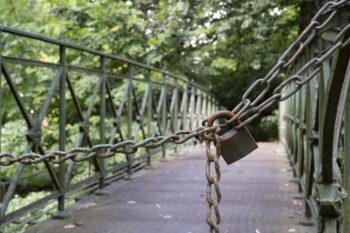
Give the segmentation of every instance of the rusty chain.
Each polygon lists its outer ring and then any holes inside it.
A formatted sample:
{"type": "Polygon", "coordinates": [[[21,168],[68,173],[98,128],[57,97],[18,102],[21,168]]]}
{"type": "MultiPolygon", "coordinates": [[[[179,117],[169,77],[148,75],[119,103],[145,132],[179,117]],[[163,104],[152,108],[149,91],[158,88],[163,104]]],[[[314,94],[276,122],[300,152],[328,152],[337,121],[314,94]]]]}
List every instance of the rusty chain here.
{"type": "Polygon", "coordinates": [[[180,130],[173,134],[166,136],[161,136],[151,137],[139,142],[131,140],[122,141],[115,144],[98,144],[90,148],[78,147],[66,152],[62,151],[56,151],[43,155],[32,152],[26,153],[17,157],[10,153],[0,153],[0,166],[9,166],[15,163],[20,163],[24,165],[31,165],[40,163],[45,161],[54,164],[58,164],[70,159],[74,162],[81,162],[94,158],[92,157],[101,158],[108,158],[113,156],[118,153],[127,154],[132,154],[137,152],[139,148],[143,148],[150,149],[159,147],[169,142],[176,144],[182,144],[193,138],[197,138],[198,140],[202,140],[202,138],[211,139],[203,134],[214,131],[215,127],[206,127],[202,126],[193,131],[187,130],[180,130]]]}
{"type": "Polygon", "coordinates": [[[337,25],[339,31],[335,38],[332,46],[323,51],[319,57],[315,57],[305,63],[302,67],[292,74],[277,86],[273,91],[272,96],[266,98],[266,94],[270,91],[271,82],[291,68],[312,41],[328,28],[332,20],[336,16],[340,9],[350,4],[350,0],[328,1],[315,15],[312,19],[310,23],[280,57],[274,67],[264,77],[253,82],[244,93],[240,102],[232,111],[235,115],[223,125],[207,127],[205,119],[202,126],[192,131],[188,130],[181,130],[167,136],[159,136],[148,138],[139,142],[128,140],[113,144],[99,144],[89,148],[78,147],[66,152],[62,151],[56,151],[43,155],[31,152],[18,156],[8,153],[0,153],[0,166],[9,166],[15,163],[20,163],[26,165],[38,164],[45,161],[55,164],[61,163],[67,160],[71,160],[75,162],[82,162],[90,159],[94,157],[101,158],[106,158],[111,157],[118,153],[129,154],[135,153],[140,148],[156,148],[168,143],[181,144],[193,138],[200,140],[205,140],[207,160],[206,166],[207,192],[206,198],[208,203],[206,214],[206,220],[210,228],[209,232],[219,233],[220,216],[218,205],[221,199],[221,194],[219,186],[220,174],[219,157],[220,159],[220,140],[217,133],[222,126],[233,123],[238,119],[241,123],[234,125],[238,129],[245,126],[256,118],[265,110],[278,101],[284,101],[297,92],[306,84],[310,82],[320,71],[322,63],[331,57],[334,53],[350,44],[350,37],[344,41],[344,37],[350,30],[350,24],[342,25],[337,25]],[[254,98],[249,97],[254,94],[259,87],[264,89],[254,98]],[[280,93],[288,86],[294,87],[285,94],[280,93]],[[216,148],[214,155],[210,147],[213,141],[216,148]],[[215,175],[211,176],[211,165],[214,164],[215,175]],[[216,197],[212,197],[212,192],[213,186],[216,193],[216,197]],[[211,217],[213,210],[215,214],[215,220],[211,217]],[[311,73],[305,75],[310,69],[311,73]]]}
{"type": "Polygon", "coordinates": [[[297,59],[305,50],[310,43],[325,30],[329,27],[332,19],[336,16],[340,9],[348,5],[350,2],[349,0],[342,0],[338,1],[332,1],[328,2],[315,14],[310,23],[290,46],[285,51],[280,57],[275,65],[266,75],[266,76],[253,82],[244,93],[241,101],[233,110],[235,116],[228,121],[231,123],[238,119],[242,122],[235,127],[238,129],[248,124],[260,115],[261,112],[268,108],[276,102],[285,100],[297,92],[306,84],[312,80],[317,75],[321,68],[322,63],[333,55],[338,49],[342,49],[350,44],[350,37],[346,41],[342,41],[344,36],[350,31],[350,24],[342,25],[337,25],[340,29],[331,47],[322,52],[321,56],[312,58],[312,59],[304,64],[299,70],[292,74],[273,90],[273,95],[265,99],[264,98],[270,89],[271,82],[277,78],[280,74],[285,73],[294,65],[297,59]],[[286,94],[282,95],[281,92],[286,86],[295,83],[295,87],[286,94]],[[249,98],[260,85],[264,89],[253,99],[249,98]],[[303,79],[304,74],[311,69],[313,71],[304,78],[303,79]]]}
{"type": "Polygon", "coordinates": [[[206,139],[206,153],[207,157],[206,168],[206,177],[207,181],[206,198],[208,204],[206,212],[206,220],[210,228],[208,232],[212,233],[215,231],[215,233],[219,233],[219,229],[218,225],[220,224],[221,220],[220,211],[219,213],[218,205],[221,200],[221,193],[219,183],[221,176],[220,166],[219,163],[219,159],[221,155],[221,148],[219,135],[213,131],[214,137],[214,145],[216,149],[214,155],[211,151],[211,141],[206,139]],[[214,166],[215,174],[213,177],[211,174],[211,164],[215,165],[214,166]],[[216,196],[212,198],[212,189],[214,185],[216,196]],[[215,220],[211,217],[213,209],[215,214],[215,220]]]}

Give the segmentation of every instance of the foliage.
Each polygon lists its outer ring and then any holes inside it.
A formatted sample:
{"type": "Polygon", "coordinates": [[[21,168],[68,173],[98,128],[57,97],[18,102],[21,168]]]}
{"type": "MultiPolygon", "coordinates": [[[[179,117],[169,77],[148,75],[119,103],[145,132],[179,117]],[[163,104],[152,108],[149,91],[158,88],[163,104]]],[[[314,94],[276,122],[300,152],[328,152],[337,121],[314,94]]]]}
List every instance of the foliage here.
{"type": "MultiPolygon", "coordinates": [[[[16,1],[6,0],[13,4],[5,4],[1,6],[3,14],[0,18],[5,24],[26,30],[55,37],[107,52],[124,56],[184,75],[208,85],[225,107],[230,108],[237,102],[243,91],[252,81],[263,76],[276,60],[281,51],[286,47],[297,34],[298,3],[290,1],[265,0],[229,1],[175,1],[167,0],[153,1],[147,0],[125,1],[103,0],[98,1],[76,0],[65,1],[49,0],[16,1]],[[23,12],[26,14],[11,14],[9,12],[23,12]],[[27,7],[31,7],[32,11],[22,11],[27,7]]],[[[81,54],[71,58],[81,60],[81,54]]]]}
{"type": "Polygon", "coordinates": [[[255,135],[255,140],[260,141],[273,141],[278,139],[278,129],[279,117],[279,113],[278,109],[276,109],[271,114],[261,118],[260,124],[259,127],[250,127],[250,129],[251,133],[255,135]]]}

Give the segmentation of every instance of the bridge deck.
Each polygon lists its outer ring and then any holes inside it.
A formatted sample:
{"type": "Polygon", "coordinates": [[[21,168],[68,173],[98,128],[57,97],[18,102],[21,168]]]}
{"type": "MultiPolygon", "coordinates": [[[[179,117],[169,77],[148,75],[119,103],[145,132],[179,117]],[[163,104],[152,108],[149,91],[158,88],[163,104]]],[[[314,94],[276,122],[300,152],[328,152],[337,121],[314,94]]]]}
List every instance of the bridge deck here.
{"type": "MultiPolygon", "coordinates": [[[[64,220],[48,220],[33,227],[27,233],[63,233],[67,232],[82,233],[98,232],[105,233],[153,233],[157,232],[176,233],[201,233],[209,231],[205,222],[205,212],[206,206],[204,168],[205,162],[204,147],[198,147],[185,152],[186,156],[173,156],[169,162],[155,165],[156,169],[137,173],[132,181],[119,181],[105,188],[111,195],[99,196],[92,196],[80,201],[71,208],[72,218],[64,220]]],[[[292,174],[285,154],[280,144],[263,143],[258,150],[248,157],[228,167],[222,162],[222,177],[221,184],[223,197],[220,207],[222,215],[221,233],[282,233],[286,232],[311,233],[315,232],[313,227],[305,226],[306,220],[303,214],[303,204],[297,192],[297,186],[292,179],[292,174]]]]}

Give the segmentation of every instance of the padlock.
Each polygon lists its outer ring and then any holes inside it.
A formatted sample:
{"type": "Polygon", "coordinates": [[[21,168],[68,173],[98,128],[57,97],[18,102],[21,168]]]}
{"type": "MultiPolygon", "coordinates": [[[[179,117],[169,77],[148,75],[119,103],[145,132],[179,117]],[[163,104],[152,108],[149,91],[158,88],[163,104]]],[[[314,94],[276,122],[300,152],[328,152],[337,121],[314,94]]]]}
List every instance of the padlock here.
{"type": "MultiPolygon", "coordinates": [[[[258,147],[254,139],[248,130],[245,126],[235,130],[234,124],[239,124],[238,120],[227,127],[229,127],[228,131],[219,132],[221,149],[221,154],[225,161],[228,165],[248,155],[258,147]]],[[[215,120],[223,118],[230,119],[235,116],[233,112],[225,110],[221,110],[213,114],[208,120],[207,125],[208,127],[212,126],[215,120]]]]}

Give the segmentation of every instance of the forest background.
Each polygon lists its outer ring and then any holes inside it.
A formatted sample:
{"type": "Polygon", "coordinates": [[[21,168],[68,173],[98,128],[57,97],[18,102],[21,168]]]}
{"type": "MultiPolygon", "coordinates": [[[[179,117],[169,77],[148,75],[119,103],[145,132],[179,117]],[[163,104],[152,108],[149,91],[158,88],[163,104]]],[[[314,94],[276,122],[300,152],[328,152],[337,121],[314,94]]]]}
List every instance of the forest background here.
{"type": "MultiPolygon", "coordinates": [[[[26,31],[53,37],[87,47],[139,61],[186,77],[202,84],[210,89],[218,99],[221,105],[229,109],[239,102],[243,93],[253,81],[264,76],[276,61],[281,53],[291,42],[305,26],[319,3],[314,0],[301,0],[297,1],[285,0],[232,0],[228,1],[206,0],[177,1],[167,0],[154,1],[146,0],[127,1],[101,0],[1,0],[0,9],[0,22],[5,25],[26,31]]],[[[278,136],[278,106],[274,106],[251,125],[250,129],[257,140],[276,140],[278,136]]],[[[20,54],[27,49],[20,46],[12,46],[11,54],[20,54]]],[[[39,55],[43,58],[51,56],[42,50],[39,55]]],[[[70,59],[82,60],[82,57],[76,56],[70,59]]],[[[11,44],[19,43],[16,39],[12,39],[11,44]]]]}

